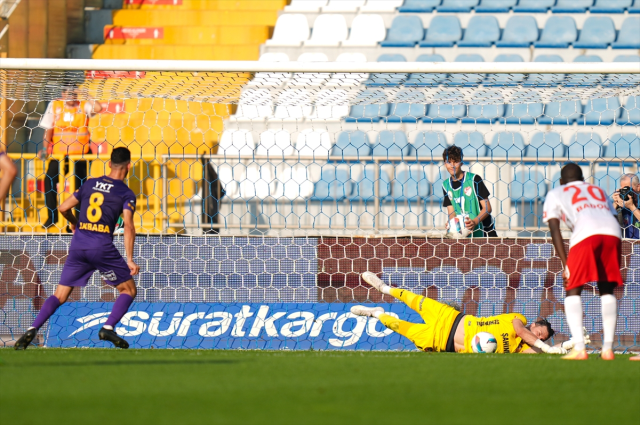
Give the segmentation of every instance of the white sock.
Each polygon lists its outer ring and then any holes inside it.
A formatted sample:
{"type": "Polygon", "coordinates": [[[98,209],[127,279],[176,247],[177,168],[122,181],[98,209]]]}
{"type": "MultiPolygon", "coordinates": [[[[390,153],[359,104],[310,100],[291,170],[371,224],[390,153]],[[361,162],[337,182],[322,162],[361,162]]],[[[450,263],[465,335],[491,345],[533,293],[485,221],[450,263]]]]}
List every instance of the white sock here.
{"type": "Polygon", "coordinates": [[[384,312],[378,311],[377,310],[373,312],[372,316],[377,319],[382,314],[384,314],[384,312]]]}
{"type": "Polygon", "coordinates": [[[614,295],[611,294],[601,295],[601,302],[603,325],[603,350],[612,349],[615,333],[617,314],[617,301],[614,295]]]}
{"type": "Polygon", "coordinates": [[[108,330],[113,330],[113,327],[109,325],[105,325],[102,327],[108,330]]]}
{"type": "Polygon", "coordinates": [[[577,295],[566,297],[564,303],[567,320],[571,334],[571,340],[575,343],[574,348],[576,350],[584,350],[585,346],[583,332],[583,313],[581,300],[581,296],[577,295]]]}
{"type": "Polygon", "coordinates": [[[381,292],[384,294],[390,295],[390,291],[392,287],[388,285],[384,285],[383,287],[382,285],[381,292]]]}

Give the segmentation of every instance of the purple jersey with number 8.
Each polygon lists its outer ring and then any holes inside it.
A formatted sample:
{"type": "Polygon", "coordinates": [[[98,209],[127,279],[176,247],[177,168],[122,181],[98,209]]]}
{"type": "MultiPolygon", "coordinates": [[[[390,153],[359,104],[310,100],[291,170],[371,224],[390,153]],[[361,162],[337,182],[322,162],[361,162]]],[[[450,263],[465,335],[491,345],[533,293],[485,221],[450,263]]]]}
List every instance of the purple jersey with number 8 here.
{"type": "Polygon", "coordinates": [[[74,236],[71,241],[70,250],[86,250],[101,249],[106,247],[113,246],[113,233],[119,217],[125,209],[135,212],[136,199],[132,190],[122,181],[103,176],[103,177],[88,180],[73,194],[80,203],[80,213],[74,236]]]}

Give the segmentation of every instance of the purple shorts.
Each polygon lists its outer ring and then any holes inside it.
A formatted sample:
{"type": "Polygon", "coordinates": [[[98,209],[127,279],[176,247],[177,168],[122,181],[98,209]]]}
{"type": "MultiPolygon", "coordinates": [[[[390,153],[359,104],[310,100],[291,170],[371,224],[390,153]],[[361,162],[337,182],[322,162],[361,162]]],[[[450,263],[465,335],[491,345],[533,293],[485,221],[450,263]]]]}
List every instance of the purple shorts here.
{"type": "Polygon", "coordinates": [[[126,262],[115,246],[86,250],[69,250],[68,256],[64,265],[60,280],[60,285],[75,287],[85,287],[93,274],[97,269],[100,273],[102,278],[107,284],[115,286],[132,279],[129,268],[126,262]]]}

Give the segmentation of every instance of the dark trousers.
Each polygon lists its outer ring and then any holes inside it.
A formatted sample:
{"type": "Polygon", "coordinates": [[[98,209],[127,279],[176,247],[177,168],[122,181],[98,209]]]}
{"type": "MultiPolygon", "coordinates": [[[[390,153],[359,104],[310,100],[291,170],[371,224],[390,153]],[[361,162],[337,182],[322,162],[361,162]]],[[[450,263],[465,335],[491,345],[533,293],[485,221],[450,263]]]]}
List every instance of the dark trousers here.
{"type": "MultiPolygon", "coordinates": [[[[48,166],[45,179],[45,203],[48,212],[48,216],[45,227],[55,224],[58,220],[58,210],[57,199],[58,195],[57,186],[60,176],[60,161],[56,160],[51,160],[48,166]]],[[[77,161],[75,164],[74,174],[76,190],[85,182],[87,178],[90,161],[77,161]]],[[[69,169],[69,162],[67,157],[64,161],[64,174],[68,173],[69,169]]]]}

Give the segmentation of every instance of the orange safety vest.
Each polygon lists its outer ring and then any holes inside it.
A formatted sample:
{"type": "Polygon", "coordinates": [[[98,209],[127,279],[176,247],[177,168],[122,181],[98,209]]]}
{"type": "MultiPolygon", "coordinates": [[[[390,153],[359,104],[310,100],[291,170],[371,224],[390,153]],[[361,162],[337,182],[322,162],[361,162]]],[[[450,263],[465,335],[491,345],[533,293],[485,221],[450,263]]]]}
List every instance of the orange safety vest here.
{"type": "Polygon", "coordinates": [[[74,155],[83,154],[89,152],[90,133],[88,128],[90,117],[86,114],[84,109],[86,102],[82,101],[76,106],[68,106],[66,101],[53,101],[52,109],[54,116],[54,126],[51,151],[54,154],[74,155]]]}

